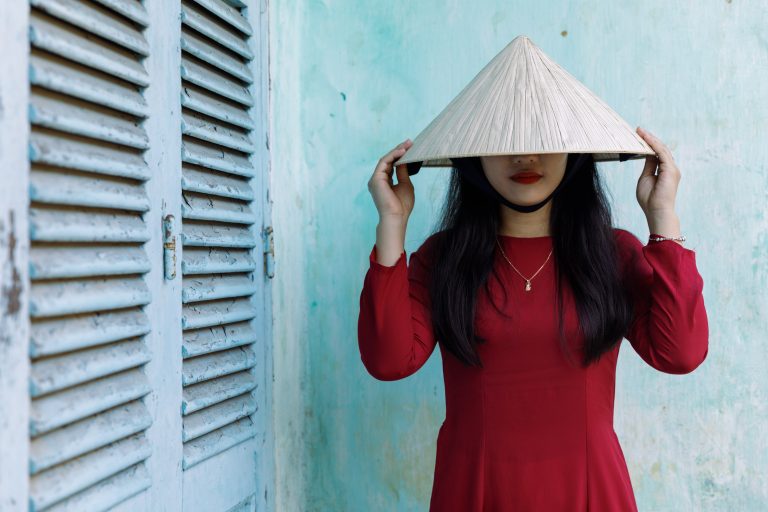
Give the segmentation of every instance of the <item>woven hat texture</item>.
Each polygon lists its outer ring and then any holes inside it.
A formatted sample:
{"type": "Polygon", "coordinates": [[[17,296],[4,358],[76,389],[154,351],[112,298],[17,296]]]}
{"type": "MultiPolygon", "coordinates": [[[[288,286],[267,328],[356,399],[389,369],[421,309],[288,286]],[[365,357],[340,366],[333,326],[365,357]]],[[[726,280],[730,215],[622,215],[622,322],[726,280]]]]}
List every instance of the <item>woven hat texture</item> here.
{"type": "Polygon", "coordinates": [[[549,57],[526,36],[521,35],[515,38],[487,64],[413,141],[412,146],[394,165],[418,162],[427,167],[452,167],[450,159],[457,157],[541,153],[593,153],[595,161],[609,161],[642,158],[655,153],[628,123],[588,88],[549,57]]]}

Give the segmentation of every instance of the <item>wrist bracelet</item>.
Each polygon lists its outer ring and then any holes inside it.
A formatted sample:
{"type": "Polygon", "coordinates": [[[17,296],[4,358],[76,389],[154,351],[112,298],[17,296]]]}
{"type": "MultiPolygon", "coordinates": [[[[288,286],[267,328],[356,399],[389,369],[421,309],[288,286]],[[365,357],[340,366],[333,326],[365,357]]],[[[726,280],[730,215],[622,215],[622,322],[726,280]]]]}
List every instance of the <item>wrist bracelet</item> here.
{"type": "Polygon", "coordinates": [[[684,242],[686,239],[684,235],[682,235],[679,237],[666,237],[654,234],[649,235],[649,242],[654,241],[652,242],[657,242],[667,240],[674,240],[684,242]]]}

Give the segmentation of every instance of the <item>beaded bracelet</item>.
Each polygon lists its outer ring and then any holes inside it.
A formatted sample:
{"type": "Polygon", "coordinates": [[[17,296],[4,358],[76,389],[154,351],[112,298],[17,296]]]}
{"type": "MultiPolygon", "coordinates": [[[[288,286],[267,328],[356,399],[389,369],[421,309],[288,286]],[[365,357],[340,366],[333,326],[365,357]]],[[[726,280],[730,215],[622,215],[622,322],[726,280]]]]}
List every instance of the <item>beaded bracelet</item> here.
{"type": "Polygon", "coordinates": [[[679,237],[666,237],[656,234],[651,234],[649,237],[649,242],[652,241],[657,242],[667,240],[674,240],[683,242],[686,241],[686,237],[683,234],[679,237]]]}

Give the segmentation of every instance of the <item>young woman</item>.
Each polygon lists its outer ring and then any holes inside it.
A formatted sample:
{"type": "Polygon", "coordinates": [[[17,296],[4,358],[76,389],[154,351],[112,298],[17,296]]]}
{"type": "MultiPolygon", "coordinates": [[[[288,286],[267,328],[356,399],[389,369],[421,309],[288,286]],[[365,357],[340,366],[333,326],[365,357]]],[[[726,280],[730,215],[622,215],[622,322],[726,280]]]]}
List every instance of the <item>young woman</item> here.
{"type": "Polygon", "coordinates": [[[679,221],[675,211],[675,197],[681,175],[668,148],[656,137],[638,127],[637,131],[659,156],[647,157],[635,194],[652,233],[646,246],[630,232],[614,226],[593,157],[577,159],[575,154],[500,155],[454,159],[450,187],[438,229],[406,260],[404,244],[407,223],[414,204],[414,190],[404,164],[396,167],[398,183],[393,185],[393,164],[412,144],[408,139],[381,158],[368,184],[380,217],[361,296],[358,337],[361,359],[369,374],[380,380],[400,380],[419,370],[439,343],[445,384],[446,417],[439,430],[430,511],[637,511],[626,462],[613,426],[615,370],[621,341],[625,337],[643,360],[658,371],[677,375],[691,372],[705,360],[708,350],[708,323],[694,251],[683,246],[679,221]],[[466,178],[479,169],[512,208],[486,194],[466,178]],[[552,195],[542,206],[526,212],[524,207],[540,203],[552,195]]]}

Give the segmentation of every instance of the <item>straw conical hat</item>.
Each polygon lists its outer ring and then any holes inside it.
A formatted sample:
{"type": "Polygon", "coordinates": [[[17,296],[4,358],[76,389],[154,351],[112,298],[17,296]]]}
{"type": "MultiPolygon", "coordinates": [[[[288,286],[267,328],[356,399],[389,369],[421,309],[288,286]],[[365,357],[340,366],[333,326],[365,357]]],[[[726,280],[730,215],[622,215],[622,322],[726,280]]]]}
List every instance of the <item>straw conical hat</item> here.
{"type": "Polygon", "coordinates": [[[417,161],[428,167],[452,167],[449,158],[488,155],[543,153],[592,153],[596,162],[642,158],[655,153],[627,122],[584,85],[550,58],[526,36],[518,36],[496,55],[423,131],[414,139],[411,147],[394,165],[410,163],[409,174],[418,173],[417,161]]]}

